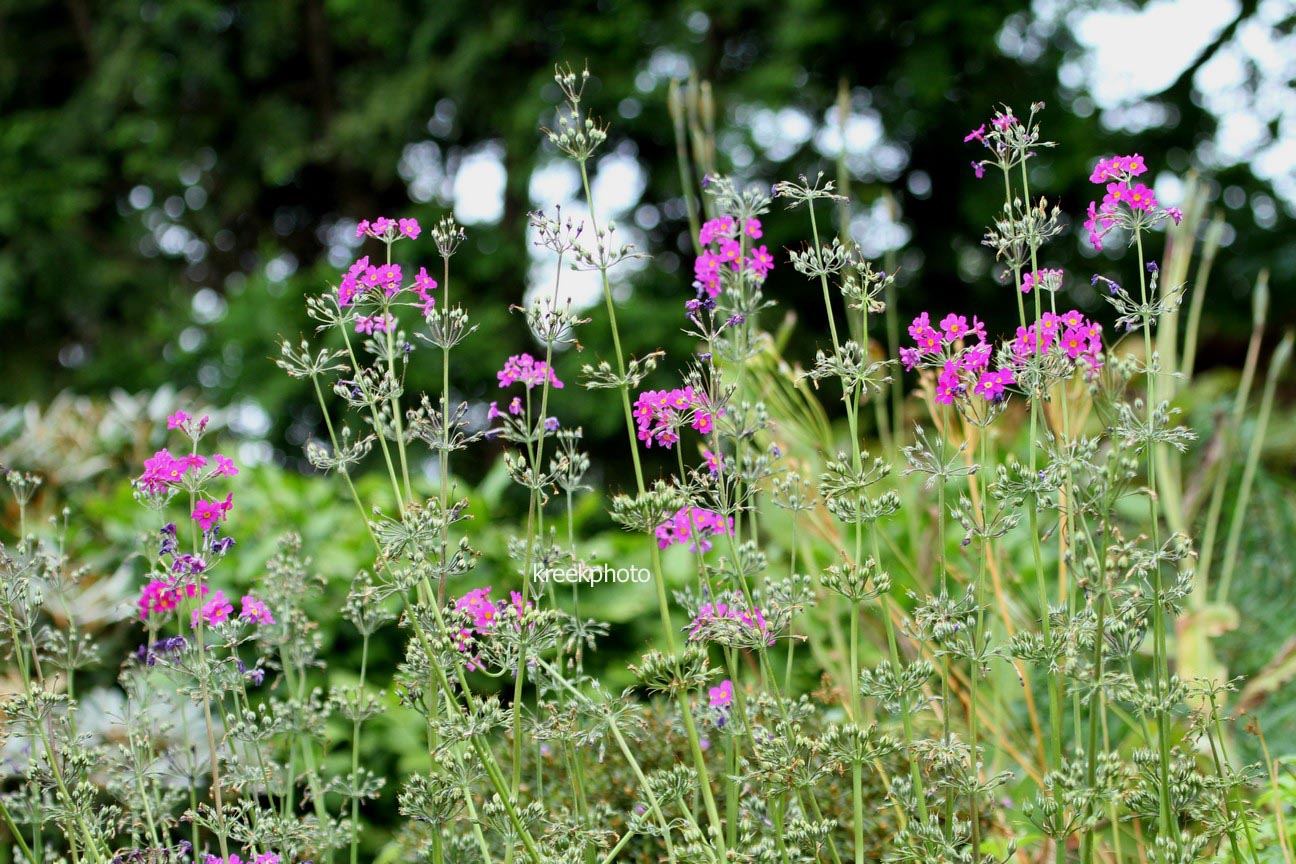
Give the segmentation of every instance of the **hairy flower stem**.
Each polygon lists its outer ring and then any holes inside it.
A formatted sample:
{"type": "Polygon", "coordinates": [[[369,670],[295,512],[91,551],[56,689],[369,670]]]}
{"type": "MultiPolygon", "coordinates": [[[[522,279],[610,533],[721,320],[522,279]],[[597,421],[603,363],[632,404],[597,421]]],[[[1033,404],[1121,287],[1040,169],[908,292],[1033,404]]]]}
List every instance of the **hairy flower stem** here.
{"type": "MultiPolygon", "coordinates": [[[[905,740],[905,753],[909,766],[910,778],[918,808],[920,821],[926,824],[928,816],[925,789],[920,767],[915,755],[914,747],[916,740],[913,730],[912,714],[907,705],[902,705],[900,713],[905,740]]],[[[889,594],[884,592],[878,597],[881,608],[881,616],[884,622],[890,660],[895,674],[900,675],[901,665],[894,623],[892,619],[889,594]]],[[[872,542],[874,560],[882,560],[876,524],[870,531],[872,542]]]]}
{"type": "MultiPolygon", "coordinates": [[[[439,496],[440,511],[443,517],[447,510],[449,494],[449,438],[450,434],[449,413],[450,390],[449,385],[450,363],[450,347],[447,340],[443,340],[442,349],[442,375],[441,406],[442,438],[438,464],[439,496]]],[[[449,255],[444,255],[443,259],[442,300],[442,313],[449,316],[450,282],[449,255]]],[[[448,554],[449,544],[449,525],[443,518],[441,526],[441,556],[443,564],[448,554]]],[[[446,575],[444,569],[438,578],[437,593],[437,605],[445,605],[446,575]]]]}
{"type": "MultiPolygon", "coordinates": [[[[1179,848],[1179,834],[1170,799],[1169,773],[1171,764],[1169,719],[1162,703],[1169,674],[1164,613],[1162,567],[1159,559],[1153,566],[1154,587],[1153,620],[1153,688],[1157,700],[1156,721],[1159,755],[1159,833],[1173,841],[1175,848],[1179,848]]],[[[1148,477],[1149,503],[1153,548],[1160,548],[1159,516],[1156,493],[1156,445],[1151,439],[1155,419],[1157,375],[1151,333],[1151,315],[1144,313],[1142,319],[1146,373],[1146,404],[1148,477]]],[[[1144,310],[1148,307],[1147,278],[1141,228],[1137,225],[1134,230],[1137,247],[1141,300],[1144,310]]]]}
{"type": "MultiPolygon", "coordinates": [[[[1059,771],[1062,765],[1063,696],[1063,683],[1060,675],[1049,670],[1048,677],[1050,736],[1050,768],[1059,771]]],[[[1049,653],[1053,650],[1050,609],[1045,588],[1038,520],[1039,503],[1037,498],[1030,510],[1030,524],[1035,570],[1041,604],[1042,633],[1049,653]]],[[[1041,401],[1046,394],[1034,393],[1031,400],[1030,441],[1030,472],[1034,479],[1037,471],[1037,424],[1042,414],[1041,401]]],[[[1038,273],[1038,250],[1040,243],[1035,233],[1032,215],[1032,227],[1028,241],[1033,275],[1038,273]]],[[[1025,206],[1028,214],[1032,209],[1026,160],[1024,156],[1020,164],[1025,206]]],[[[1042,315],[1040,295],[1043,286],[1038,286],[1033,290],[1036,327],[1039,328],[1042,315]]],[[[1064,864],[1066,857],[1066,837],[1055,846],[1056,861],[1064,864]]],[[[1064,559],[1059,555],[1058,570],[1059,583],[1064,577],[1064,559]]],[[[1017,293],[1020,301],[1021,278],[1018,272],[1017,293]]],[[[1062,398],[1065,404],[1065,389],[1062,398]]]]}
{"type": "MultiPolygon", "coordinates": [[[[34,854],[19,831],[4,801],[0,798],[0,817],[8,830],[9,836],[13,838],[24,858],[31,864],[39,864],[40,859],[38,855],[34,854]]],[[[39,826],[35,837],[39,838],[39,826]]]]}
{"type": "MultiPolygon", "coordinates": [[[[608,728],[644,792],[649,804],[649,808],[658,822],[667,850],[668,858],[672,863],[676,860],[668,825],[655,793],[644,774],[638,761],[634,756],[615,719],[608,715],[608,728]]],[[[591,698],[578,689],[549,662],[537,657],[536,662],[547,672],[567,691],[583,704],[593,705],[591,698]]]]}
{"type": "MultiPolygon", "coordinates": [[[[395,367],[394,328],[388,325],[386,333],[386,348],[388,373],[392,380],[394,389],[389,401],[392,412],[394,428],[403,483],[405,501],[413,501],[413,497],[406,452],[402,413],[398,392],[395,386],[397,379],[395,367]]],[[[392,241],[386,242],[386,264],[390,267],[392,241]]]]}
{"type": "MultiPolygon", "coordinates": [[[[1052,624],[1047,590],[1044,581],[1044,569],[1039,529],[1040,503],[1037,499],[1029,503],[1028,518],[1042,635],[1046,651],[1051,653],[1053,644],[1052,624]]],[[[1061,766],[1062,696],[1058,676],[1045,669],[1047,679],[1049,728],[1046,770],[1056,770],[1061,766]]],[[[1043,394],[1039,392],[1027,393],[1030,403],[1029,440],[1029,469],[1032,479],[1038,475],[1038,431],[1043,394]]],[[[1020,263],[1013,266],[1014,280],[1013,290],[1017,300],[1021,327],[1027,327],[1024,300],[1022,296],[1022,273],[1020,263]]],[[[1009,172],[1005,168],[1004,175],[1006,210],[1010,214],[1014,211],[1009,172]]],[[[1041,316],[1039,288],[1035,288],[1034,295],[1036,328],[1041,316]]],[[[1065,861],[1065,843],[1056,843],[1054,852],[1059,864],[1065,861]]],[[[1032,273],[1037,271],[1037,243],[1032,238],[1031,253],[1032,273]]],[[[1022,166],[1022,181],[1028,182],[1024,160],[1022,166]]],[[[1030,206],[1027,189],[1027,209],[1030,206]]],[[[1037,340],[1035,348],[1041,347],[1037,340]]]]}
{"type": "MultiPolygon", "coordinates": [[[[528,640],[524,637],[520,642],[513,698],[512,749],[512,793],[516,797],[521,783],[521,708],[525,677],[528,640]]],[[[540,411],[538,421],[531,414],[530,390],[527,396],[527,445],[533,471],[537,480],[543,473],[543,463],[548,399],[550,387],[550,372],[542,377],[540,411]],[[530,439],[531,431],[539,428],[539,436],[533,447],[530,439]]],[[[526,607],[532,576],[535,550],[538,539],[543,537],[543,512],[539,486],[532,482],[527,520],[527,536],[522,585],[522,609],[526,607]]],[[[557,308],[563,256],[561,251],[558,256],[553,297],[553,309],[557,308]]],[[[553,341],[546,343],[545,368],[551,371],[553,359],[553,341]]]]}
{"type": "Polygon", "coordinates": [[[366,678],[369,642],[369,632],[362,633],[362,649],[359,676],[359,683],[356,690],[357,714],[353,721],[351,751],[351,782],[352,786],[350,860],[352,864],[358,864],[359,826],[359,796],[354,794],[358,783],[359,762],[361,746],[362,721],[360,718],[366,678]]]}
{"type": "MultiPolygon", "coordinates": [[[[195,632],[200,664],[204,671],[199,680],[203,707],[205,728],[210,760],[211,785],[217,820],[217,837],[222,858],[227,857],[227,832],[223,806],[218,754],[216,747],[211,709],[210,676],[205,647],[205,617],[201,614],[202,600],[200,595],[196,600],[197,611],[195,632]]],[[[199,553],[196,521],[190,521],[192,553],[196,557],[199,553]]],[[[195,512],[195,492],[191,485],[189,492],[189,509],[191,513],[195,512]]],[[[198,438],[196,434],[191,440],[191,456],[196,456],[198,438]]]]}
{"type": "MultiPolygon", "coordinates": [[[[373,393],[364,385],[360,365],[345,326],[339,326],[357,383],[366,400],[381,450],[383,454],[393,491],[395,504],[399,513],[403,512],[405,503],[383,429],[380,413],[373,393]]],[[[368,519],[368,514],[364,513],[363,518],[368,519]]]]}
{"type": "MultiPolygon", "coordinates": [[[[608,274],[606,265],[599,268],[606,309],[608,314],[620,381],[620,391],[638,492],[642,496],[646,490],[638,447],[638,441],[626,376],[626,369],[608,274]]],[[[695,768],[698,773],[703,798],[721,858],[726,856],[723,828],[716,804],[709,775],[692,715],[687,692],[679,691],[676,696],[684,723],[695,768]]],[[[659,612],[669,655],[675,657],[676,649],[659,550],[656,543],[649,543],[650,547],[659,612]]],[[[595,236],[600,232],[590,185],[586,160],[582,159],[578,161],[585,198],[595,236]]]]}
{"type": "MultiPolygon", "coordinates": [[[[44,723],[37,722],[32,724],[36,727],[42,744],[44,753],[59,794],[63,801],[71,802],[72,798],[70,794],[57,759],[44,723]]],[[[19,671],[24,694],[29,703],[34,699],[31,675],[31,671],[23,660],[24,655],[21,647],[23,643],[20,629],[10,610],[6,607],[6,616],[11,630],[13,649],[19,660],[19,671]]],[[[102,862],[106,860],[89,828],[78,817],[76,824],[85,840],[87,853],[95,862],[102,862]]],[[[33,647],[31,659],[34,665],[36,661],[36,653],[33,647]]],[[[75,845],[73,838],[69,837],[70,841],[75,845]]],[[[18,836],[15,830],[14,837],[18,836]]]]}
{"type": "MultiPolygon", "coordinates": [[[[988,561],[993,553],[989,536],[983,536],[982,552],[973,591],[976,619],[973,641],[973,654],[978,657],[985,643],[985,628],[983,596],[988,561]]],[[[979,712],[977,706],[978,683],[982,673],[978,662],[974,660],[969,671],[969,697],[968,721],[973,773],[979,783],[979,712]]],[[[981,524],[984,530],[988,525],[988,487],[991,474],[988,427],[979,427],[979,470],[981,474],[980,495],[981,524]]],[[[975,790],[971,796],[970,807],[971,841],[974,860],[980,860],[980,795],[975,790]]]]}

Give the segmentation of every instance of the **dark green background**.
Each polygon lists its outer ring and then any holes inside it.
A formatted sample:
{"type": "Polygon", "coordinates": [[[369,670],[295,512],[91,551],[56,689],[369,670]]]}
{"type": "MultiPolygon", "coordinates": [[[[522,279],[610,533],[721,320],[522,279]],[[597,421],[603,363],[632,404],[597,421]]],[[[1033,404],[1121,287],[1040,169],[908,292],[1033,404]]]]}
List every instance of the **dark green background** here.
{"type": "MultiPolygon", "coordinates": [[[[326,261],[320,228],[342,218],[413,214],[429,224],[452,202],[412,203],[397,167],[406,144],[431,139],[451,172],[467,148],[492,140],[502,147],[508,176],[503,220],[474,228],[456,263],[458,294],[492,339],[469,339],[456,360],[456,380],[469,396],[488,396],[503,356],[528,347],[524,323],[506,311],[525,288],[526,212],[553,202],[527,200],[530,167],[553,153],[538,131],[552,116],[554,62],[591,63],[588,105],[612,124],[606,153],[628,145],[649,174],[643,202],[682,213],[664,78],[644,93],[635,80],[657,50],[670,48],[715,84],[722,126],[737,143],[750,142],[746,108],[791,106],[822,119],[843,79],[881,117],[887,137],[907,151],[907,168],[891,185],[913,238],[902,255],[901,313],[953,306],[1006,326],[1015,313],[978,240],[1000,201],[997,183],[975,181],[968,164],[978,153],[961,139],[999,103],[1047,102],[1044,131],[1061,145],[1039,161],[1038,189],[1077,215],[1093,194],[1086,175],[1098,154],[1138,149],[1157,168],[1185,171],[1215,122],[1193,102],[1192,74],[1233,28],[1155,101],[1171,107],[1176,123],[1129,136],[1104,130],[1083,95],[1060,90],[1058,64],[1081,49],[1063,26],[1030,63],[1004,56],[995,42],[1008,17],[1028,14],[1022,5],[998,0],[838,4],[808,0],[710,3],[631,0],[563,4],[560,11],[514,0],[425,4],[384,0],[229,3],[195,0],[45,3],[9,1],[0,13],[0,321],[3,332],[4,402],[45,401],[60,389],[140,391],[165,383],[199,389],[213,405],[252,398],[273,418],[268,438],[290,462],[318,421],[306,390],[273,370],[274,339],[308,330],[301,295],[321,290],[340,270],[326,261]],[[149,222],[183,227],[201,257],[161,251],[149,222]],[[276,283],[267,277],[267,262],[294,260],[292,275],[276,283]]],[[[1228,215],[1238,232],[1215,271],[1203,356],[1208,363],[1239,363],[1248,322],[1246,295],[1259,269],[1272,268],[1277,298],[1296,271],[1291,217],[1282,209],[1272,229],[1257,228],[1245,198],[1228,215]]],[[[692,279],[683,219],[664,218],[648,235],[654,262],[635,279],[636,298],[620,313],[637,351],[684,346],[677,314],[692,279]]],[[[800,348],[812,345],[823,322],[820,301],[786,263],[785,248],[804,240],[804,216],[779,212],[767,220],[767,241],[781,259],[768,291],[801,315],[800,348]]],[[[765,183],[832,166],[807,144],[777,164],[757,155],[742,174],[765,183]]],[[[1083,290],[1094,268],[1119,276],[1118,264],[1083,258],[1073,233],[1047,250],[1048,264],[1070,266],[1083,290]]],[[[584,414],[574,398],[564,421],[584,424],[593,446],[621,446],[616,416],[584,414]]],[[[1214,178],[1250,194],[1266,190],[1243,166],[1214,178]]],[[[590,355],[607,355],[605,327],[589,327],[581,335],[590,355]]],[[[885,186],[857,177],[850,192],[857,202],[872,202],[885,186]]],[[[424,385],[437,364],[414,362],[412,386],[424,385]]],[[[574,379],[577,360],[563,357],[558,370],[574,379]]],[[[1071,299],[1104,316],[1091,294],[1071,299]]],[[[1292,320],[1289,304],[1275,301],[1274,316],[1292,320]]],[[[418,263],[434,258],[425,234],[418,263]]],[[[1239,22],[1255,10],[1243,2],[1239,22]]]]}

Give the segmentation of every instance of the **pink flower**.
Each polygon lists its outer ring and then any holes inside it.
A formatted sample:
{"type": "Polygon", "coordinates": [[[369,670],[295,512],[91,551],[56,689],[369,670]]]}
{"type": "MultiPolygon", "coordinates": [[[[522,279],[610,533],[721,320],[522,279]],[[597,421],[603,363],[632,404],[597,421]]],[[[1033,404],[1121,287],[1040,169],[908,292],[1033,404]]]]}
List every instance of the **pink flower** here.
{"type": "Polygon", "coordinates": [[[976,179],[981,179],[984,177],[985,169],[985,163],[974,161],[971,165],[975,175],[976,179]]]}
{"type": "Polygon", "coordinates": [[[744,225],[744,232],[750,239],[761,239],[763,235],[762,224],[759,219],[753,218],[746,221],[744,225]]]}
{"type": "Polygon", "coordinates": [[[487,629],[493,625],[498,615],[498,607],[489,599],[490,587],[486,587],[473,590],[456,600],[454,610],[463,613],[472,619],[474,626],[480,629],[487,629]]]}
{"type": "Polygon", "coordinates": [[[1141,175],[1147,171],[1143,157],[1136,153],[1128,156],[1118,156],[1101,159],[1097,162],[1089,179],[1096,184],[1101,184],[1111,180],[1121,180],[1141,175]]]}
{"type": "Polygon", "coordinates": [[[239,472],[232,460],[220,454],[214,454],[212,459],[216,462],[216,467],[212,473],[216,476],[236,476],[239,472]]]}
{"type": "Polygon", "coordinates": [[[911,371],[917,367],[920,361],[921,356],[919,350],[912,348],[899,348],[899,357],[906,371],[911,371]]]}
{"type": "Polygon", "coordinates": [[[1114,209],[1119,203],[1127,202],[1127,196],[1130,190],[1128,183],[1122,182],[1113,182],[1106,185],[1107,194],[1104,196],[1103,205],[1105,209],[1110,210],[1114,209]]]}
{"type": "Polygon", "coordinates": [[[394,224],[392,220],[380,216],[373,221],[372,226],[372,233],[376,236],[381,237],[387,234],[388,231],[394,224]]]}
{"type": "Polygon", "coordinates": [[[192,517],[204,531],[208,531],[216,524],[226,520],[229,512],[232,508],[232,494],[231,492],[223,502],[212,501],[207,499],[200,499],[195,503],[195,507],[192,513],[192,517]]]}
{"type": "Polygon", "coordinates": [[[437,282],[428,274],[425,267],[421,267],[419,271],[415,276],[413,284],[410,289],[418,298],[422,305],[420,310],[423,317],[427,318],[431,316],[437,300],[431,294],[438,286],[437,282]]]}
{"type": "Polygon", "coordinates": [[[733,219],[729,216],[722,216],[715,219],[709,220],[703,224],[699,232],[699,242],[704,246],[711,245],[716,239],[730,236],[734,229],[733,219]]]}
{"type": "Polygon", "coordinates": [[[961,370],[969,372],[977,372],[987,368],[993,352],[993,346],[988,343],[983,343],[967,348],[962,354],[960,358],[961,370]]]}
{"type": "Polygon", "coordinates": [[[680,438],[675,428],[688,420],[688,412],[692,411],[691,428],[704,435],[709,434],[714,428],[715,412],[710,409],[704,395],[698,393],[691,387],[670,390],[650,390],[641,392],[636,400],[633,412],[638,429],[638,438],[650,447],[655,443],[668,449],[680,438]]]}
{"type": "Polygon", "coordinates": [[[721,263],[726,263],[730,264],[731,268],[736,270],[739,268],[741,260],[741,244],[735,240],[725,238],[720,240],[718,258],[721,263]]]}
{"type": "Polygon", "coordinates": [[[1131,209],[1147,212],[1154,210],[1158,206],[1153,190],[1141,183],[1129,189],[1127,202],[1131,209]]]}
{"type": "Polygon", "coordinates": [[[724,455],[719,453],[716,453],[708,449],[704,449],[703,454],[704,460],[709,472],[714,475],[719,474],[723,467],[724,455]]]}
{"type": "Polygon", "coordinates": [[[421,234],[421,228],[417,220],[413,218],[402,218],[398,220],[398,225],[400,234],[411,239],[415,239],[421,234]]]}
{"type": "Polygon", "coordinates": [[[198,609],[193,610],[191,614],[191,625],[192,629],[198,629],[200,620],[204,621],[207,625],[212,626],[227,622],[233,610],[233,606],[226,597],[223,591],[218,590],[212,593],[211,598],[198,609]]]}
{"type": "Polygon", "coordinates": [[[500,389],[518,382],[524,383],[528,390],[547,382],[556,389],[561,389],[565,386],[545,361],[537,360],[528,353],[510,356],[504,366],[497,374],[500,389]]]}
{"type": "MultiPolygon", "coordinates": [[[[760,609],[754,606],[749,606],[742,592],[733,592],[727,595],[728,600],[719,599],[702,604],[690,627],[689,640],[694,641],[702,637],[705,625],[718,620],[735,622],[756,631],[763,636],[768,636],[768,627],[760,609]]],[[[774,645],[774,639],[770,637],[767,644],[774,645]]]]}
{"type": "Polygon", "coordinates": [[[921,353],[933,353],[939,351],[941,343],[941,336],[934,329],[928,328],[916,337],[918,348],[921,353]]]}
{"type": "Polygon", "coordinates": [[[206,585],[201,586],[191,583],[175,587],[164,581],[152,580],[142,590],[137,602],[141,620],[146,620],[150,614],[162,614],[174,610],[184,598],[192,599],[199,596],[206,596],[209,590],[206,585]]]}
{"type": "Polygon", "coordinates": [[[187,459],[177,459],[167,449],[158,451],[144,462],[144,471],[139,480],[141,486],[145,491],[155,494],[163,492],[170,486],[179,483],[185,473],[189,470],[190,464],[187,459]]]}
{"type": "Polygon", "coordinates": [[[265,603],[257,600],[250,595],[244,595],[241,599],[241,611],[239,617],[244,620],[259,624],[276,624],[275,619],[265,603]]]}
{"type": "Polygon", "coordinates": [[[1005,131],[1018,122],[1014,115],[1010,114],[1002,114],[992,119],[992,124],[996,130],[1001,132],[1005,131]]]}
{"type": "Polygon", "coordinates": [[[774,266],[774,258],[765,245],[754,248],[748,260],[748,266],[758,279],[763,280],[765,279],[774,266]]]}
{"type": "Polygon", "coordinates": [[[919,338],[919,334],[931,329],[929,314],[924,311],[914,319],[908,329],[909,334],[916,342],[919,338]]]}
{"type": "Polygon", "coordinates": [[[714,547],[709,538],[713,536],[729,536],[733,529],[733,520],[725,518],[711,510],[696,508],[680,508],[672,518],[658,527],[655,532],[660,549],[665,549],[672,545],[688,544],[689,551],[705,553],[714,547]]]}
{"type": "MultiPolygon", "coordinates": [[[[368,255],[356,260],[341,278],[338,289],[338,302],[341,307],[349,306],[363,293],[367,286],[361,284],[361,278],[370,268],[368,255]]],[[[358,236],[363,236],[363,232],[358,229],[358,236]]],[[[368,222],[360,224],[367,226],[368,222]]]]}
{"type": "Polygon", "coordinates": [[[695,286],[706,292],[710,298],[714,299],[721,293],[722,289],[720,278],[720,259],[717,254],[708,251],[701,254],[694,263],[695,286]]]}
{"type": "Polygon", "coordinates": [[[492,401],[489,406],[487,413],[487,421],[501,418],[505,415],[499,410],[497,401],[492,401]]]}
{"type": "Polygon", "coordinates": [[[376,268],[376,276],[378,284],[382,286],[387,297],[391,297],[398,293],[401,287],[402,277],[402,271],[399,265],[391,264],[376,268]]]}
{"type": "Polygon", "coordinates": [[[374,335],[381,333],[391,332],[396,320],[392,315],[386,313],[372,316],[359,316],[355,322],[355,332],[374,335]]]}
{"type": "Polygon", "coordinates": [[[183,427],[190,419],[189,415],[183,411],[178,410],[167,418],[167,429],[172,430],[183,427]]]}
{"type": "Polygon", "coordinates": [[[1036,287],[1055,290],[1059,287],[1064,274],[1062,269],[1044,269],[1023,274],[1021,289],[1022,293],[1029,293],[1036,287]]]}
{"type": "Polygon", "coordinates": [[[515,416],[520,416],[523,412],[523,407],[521,397],[515,396],[510,402],[508,408],[509,413],[515,416]]]}
{"type": "Polygon", "coordinates": [[[357,239],[362,238],[370,231],[371,223],[367,220],[362,220],[357,223],[355,235],[357,239]]]}
{"type": "Polygon", "coordinates": [[[1183,218],[1183,214],[1181,209],[1174,207],[1168,207],[1165,212],[1174,221],[1176,225],[1180,224],[1183,218]]]}
{"type": "Polygon", "coordinates": [[[1090,182],[1097,184],[1102,184],[1112,180],[1118,179],[1120,175],[1117,159],[1102,158],[1098,160],[1090,176],[1090,182]]]}
{"type": "Polygon", "coordinates": [[[984,136],[986,131],[986,127],[983,123],[981,126],[971,132],[963,139],[965,144],[974,140],[984,144],[985,140],[984,136]]]}
{"type": "Polygon", "coordinates": [[[1063,333],[1060,344],[1063,350],[1069,358],[1076,359],[1088,349],[1088,339],[1082,330],[1077,327],[1070,327],[1063,333]]]}
{"type": "Polygon", "coordinates": [[[950,313],[939,323],[946,341],[952,343],[962,338],[968,332],[967,317],[950,313]]]}
{"type": "Polygon", "coordinates": [[[948,405],[952,404],[957,396],[961,393],[963,389],[958,372],[957,361],[950,360],[946,363],[942,372],[938,378],[935,398],[938,403],[948,405]]]}
{"type": "Polygon", "coordinates": [[[725,678],[719,685],[708,690],[708,698],[710,707],[719,710],[726,710],[731,706],[733,699],[733,684],[731,680],[725,678]]]}
{"type": "Polygon", "coordinates": [[[973,389],[974,393],[989,401],[998,401],[1002,396],[1006,385],[1014,382],[1014,376],[1011,369],[1005,368],[993,372],[989,371],[983,371],[973,389]]]}
{"type": "Polygon", "coordinates": [[[1102,250],[1102,238],[1114,223],[1114,219],[1110,216],[1111,210],[1105,203],[1100,211],[1096,202],[1090,202],[1087,213],[1087,218],[1083,225],[1089,233],[1089,240],[1097,252],[1102,250]]]}

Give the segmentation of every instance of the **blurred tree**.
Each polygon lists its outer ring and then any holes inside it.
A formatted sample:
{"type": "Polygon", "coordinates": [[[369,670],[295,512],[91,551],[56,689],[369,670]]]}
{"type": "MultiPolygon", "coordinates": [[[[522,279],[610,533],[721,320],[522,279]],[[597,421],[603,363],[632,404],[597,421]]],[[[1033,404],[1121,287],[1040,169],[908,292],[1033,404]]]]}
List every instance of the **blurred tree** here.
{"type": "MultiPolygon", "coordinates": [[[[1137,148],[1171,170],[1186,170],[1216,122],[1194,89],[1194,75],[1257,9],[1242,1],[1235,20],[1171,86],[1149,98],[1172,119],[1134,135],[1103,130],[1085,93],[1059,85],[1059,69],[1081,51],[1068,15],[1041,36],[1024,7],[1008,1],[850,4],[811,0],[700,2],[621,0],[561,4],[323,0],[265,3],[186,0],[109,2],[9,0],[0,11],[0,311],[6,400],[48,399],[55,390],[198,384],[213,401],[251,400],[265,411],[265,432],[293,458],[318,420],[302,389],[273,370],[274,339],[309,330],[300,298],[334,280],[354,255],[353,220],[380,214],[435,218],[460,198],[491,198],[464,166],[497,159],[504,175],[501,213],[470,227],[470,242],[455,260],[454,280],[472,295],[470,310],[486,334],[466,342],[454,375],[470,396],[487,396],[502,357],[527,345],[524,323],[506,307],[519,301],[531,276],[525,232],[527,210],[554,202],[531,199],[533,172],[555,157],[538,132],[557,96],[549,78],[555,61],[591,62],[590,108],[612,123],[607,170],[635,159],[644,173],[643,207],[627,210],[656,259],[632,279],[639,299],[623,313],[638,350],[682,344],[675,312],[691,292],[687,232],[665,95],[670,77],[693,70],[714,83],[720,118],[721,167],[763,182],[831,166],[841,142],[832,111],[839,79],[850,83],[852,108],[846,136],[859,240],[881,250],[903,235],[869,204],[894,185],[908,242],[899,259],[906,280],[901,312],[951,302],[993,320],[995,306],[1011,313],[978,240],[1000,190],[974,180],[961,138],[999,103],[1050,102],[1044,130],[1062,146],[1042,161],[1037,187],[1075,214],[1089,201],[1088,170],[1096,154],[1137,148]]],[[[1276,285],[1296,275],[1291,209],[1280,206],[1262,229],[1241,209],[1219,297],[1226,314],[1210,317],[1228,359],[1232,308],[1245,320],[1245,293],[1256,270],[1270,265],[1276,285]]],[[[823,314],[790,267],[782,266],[768,289],[801,313],[810,342],[823,314]]],[[[766,236],[772,250],[801,242],[804,216],[771,215],[766,236]]],[[[1273,192],[1242,164],[1217,175],[1247,201],[1273,192]]],[[[585,424],[596,444],[618,429],[619,419],[576,412],[563,420],[585,424]]],[[[1070,238],[1048,249],[1048,263],[1085,268],[1078,243],[1070,238]]],[[[581,334],[587,353],[604,354],[605,327],[591,325],[581,334]]],[[[559,373],[575,376],[575,362],[563,358],[559,373]]],[[[432,263],[427,242],[417,263],[432,263]]],[[[1082,290],[1073,300],[1096,308],[1082,290]]]]}

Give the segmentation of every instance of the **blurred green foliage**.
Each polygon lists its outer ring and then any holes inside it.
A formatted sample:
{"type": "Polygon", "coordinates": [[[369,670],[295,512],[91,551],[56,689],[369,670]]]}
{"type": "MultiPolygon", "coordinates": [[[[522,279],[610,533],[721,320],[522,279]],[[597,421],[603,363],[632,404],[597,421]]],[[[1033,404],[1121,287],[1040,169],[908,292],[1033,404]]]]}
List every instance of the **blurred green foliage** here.
{"type": "MultiPolygon", "coordinates": [[[[553,202],[529,198],[531,172],[553,156],[537,131],[551,116],[553,62],[589,60],[595,73],[588,104],[613,125],[607,152],[635,158],[646,173],[644,233],[654,261],[633,279],[639,302],[626,305],[623,322],[641,349],[685,349],[674,312],[691,291],[686,225],[665,97],[670,76],[692,69],[714,84],[721,140],[720,167],[766,183],[820,166],[835,176],[830,154],[816,149],[815,137],[778,133],[775,147],[754,130],[760,108],[792,109],[820,125],[834,104],[839,80],[851,87],[853,109],[874,120],[899,161],[887,170],[868,152],[855,166],[850,193],[863,206],[893,186],[911,240],[900,258],[902,315],[965,290],[978,302],[998,296],[987,254],[976,243],[999,190],[974,180],[960,141],[998,103],[1048,102],[1045,132],[1064,146],[1050,154],[1039,188],[1074,214],[1086,206],[1090,157],[1132,146],[1132,137],[1102,130],[1097,115],[1058,83],[1058,69],[1080,49],[1066,25],[1022,59],[1004,55],[999,38],[1011,16],[1020,23],[1029,10],[1014,1],[838,4],[823,0],[704,2],[609,0],[544,7],[515,0],[481,3],[326,0],[250,3],[197,0],[50,4],[11,0],[0,15],[0,299],[6,401],[47,400],[63,387],[83,392],[199,385],[214,404],[250,399],[267,411],[269,440],[291,459],[319,421],[304,392],[271,370],[274,339],[307,331],[300,298],[334,280],[342,267],[326,258],[331,232],[348,219],[408,213],[428,221],[448,209],[456,167],[486,141],[500,154],[507,177],[499,222],[473,226],[454,279],[473,294],[472,313],[490,339],[468,340],[455,375],[466,396],[486,397],[502,356],[527,346],[525,327],[506,307],[520,301],[527,279],[526,212],[553,202]],[[438,179],[411,201],[410,144],[438,179]]],[[[1272,229],[1255,229],[1245,208],[1232,215],[1244,222],[1220,267],[1207,355],[1235,363],[1245,331],[1245,294],[1257,270],[1269,265],[1279,286],[1296,275],[1291,216],[1281,208],[1272,229]]],[[[1191,74],[1205,58],[1155,98],[1175,120],[1137,133],[1138,147],[1153,163],[1184,172],[1196,145],[1213,133],[1214,120],[1194,99],[1191,74]]],[[[812,333],[824,322],[786,265],[768,283],[812,333]]],[[[584,426],[595,452],[620,445],[614,420],[578,407],[563,421],[584,426]]],[[[801,243],[800,231],[776,212],[766,230],[771,250],[801,243]]],[[[1060,244],[1048,261],[1088,273],[1077,244],[1060,244]]],[[[1265,188],[1241,166],[1217,178],[1251,193],[1265,188]]],[[[588,328],[586,355],[607,353],[602,328],[588,328]]],[[[992,324],[1011,304],[990,301],[978,313],[992,324]]],[[[415,362],[412,385],[436,370],[415,362]]],[[[1084,294],[1072,299],[1096,312],[1099,300],[1084,294]]]]}

